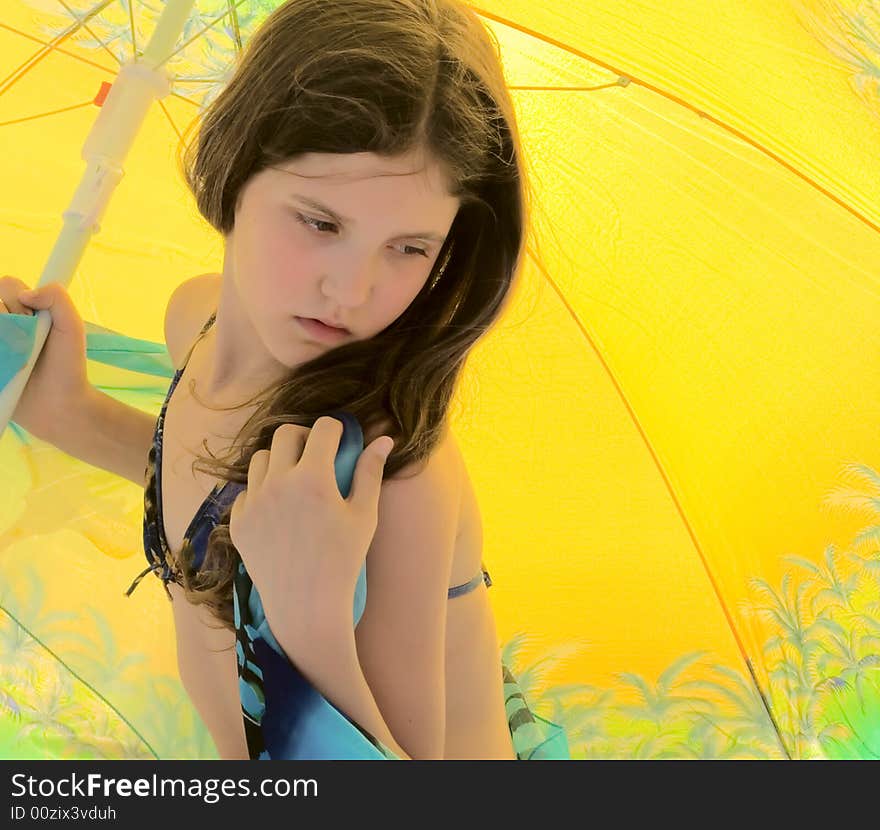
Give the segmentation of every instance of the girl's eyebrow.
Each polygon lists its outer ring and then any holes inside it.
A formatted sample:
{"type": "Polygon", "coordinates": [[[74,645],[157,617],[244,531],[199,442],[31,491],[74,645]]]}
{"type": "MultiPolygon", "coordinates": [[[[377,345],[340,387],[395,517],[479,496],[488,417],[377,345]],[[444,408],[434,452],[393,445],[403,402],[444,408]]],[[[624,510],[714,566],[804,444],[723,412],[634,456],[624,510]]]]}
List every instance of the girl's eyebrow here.
{"type": "MultiPolygon", "coordinates": [[[[295,193],[290,194],[304,204],[329,216],[339,224],[349,223],[354,224],[353,220],[341,216],[326,206],[317,201],[302,195],[295,193]]],[[[428,240],[442,244],[445,240],[445,236],[431,231],[425,232],[416,232],[393,234],[394,238],[415,238],[428,240]]]]}

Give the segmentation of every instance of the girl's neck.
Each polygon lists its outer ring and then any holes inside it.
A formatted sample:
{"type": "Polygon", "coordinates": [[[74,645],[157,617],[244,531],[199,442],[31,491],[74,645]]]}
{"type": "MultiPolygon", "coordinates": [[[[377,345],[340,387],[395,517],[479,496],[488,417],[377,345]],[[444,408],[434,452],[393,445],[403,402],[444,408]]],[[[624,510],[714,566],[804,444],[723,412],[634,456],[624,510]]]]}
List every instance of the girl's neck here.
{"type": "MultiPolygon", "coordinates": [[[[263,383],[259,381],[260,375],[235,362],[225,363],[218,359],[218,341],[222,342],[222,333],[219,329],[219,313],[218,317],[196,344],[185,369],[189,380],[195,380],[195,392],[200,400],[213,407],[243,406],[248,400],[265,389],[269,385],[278,380],[277,374],[263,383]]],[[[254,410],[256,403],[246,406],[247,411],[254,410]]]]}

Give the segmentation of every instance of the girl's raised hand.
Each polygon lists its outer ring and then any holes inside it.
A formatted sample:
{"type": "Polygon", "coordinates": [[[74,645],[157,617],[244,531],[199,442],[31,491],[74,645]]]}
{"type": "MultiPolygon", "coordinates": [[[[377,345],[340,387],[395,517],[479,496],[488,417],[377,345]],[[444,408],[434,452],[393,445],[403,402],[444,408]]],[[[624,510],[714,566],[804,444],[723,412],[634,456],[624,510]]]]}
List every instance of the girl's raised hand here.
{"type": "Polygon", "coordinates": [[[33,291],[21,279],[5,274],[0,279],[0,314],[7,313],[31,315],[37,310],[47,310],[51,317],[49,333],[12,415],[14,421],[39,438],[51,441],[53,430],[61,419],[69,417],[71,412],[80,406],[92,388],[87,375],[87,341],[85,325],[65,287],[59,283],[51,283],[33,291]]]}
{"type": "Polygon", "coordinates": [[[250,460],[247,487],[233,502],[229,523],[230,536],[259,594],[270,623],[304,627],[347,618],[350,623],[356,583],[377,526],[379,496],[385,461],[394,443],[388,436],[380,436],[365,448],[358,459],[348,499],[342,497],[336,481],[334,463],[343,429],[341,420],[324,415],[316,420],[311,429],[293,424],[280,425],[273,434],[271,449],[257,451],[250,460]]]}

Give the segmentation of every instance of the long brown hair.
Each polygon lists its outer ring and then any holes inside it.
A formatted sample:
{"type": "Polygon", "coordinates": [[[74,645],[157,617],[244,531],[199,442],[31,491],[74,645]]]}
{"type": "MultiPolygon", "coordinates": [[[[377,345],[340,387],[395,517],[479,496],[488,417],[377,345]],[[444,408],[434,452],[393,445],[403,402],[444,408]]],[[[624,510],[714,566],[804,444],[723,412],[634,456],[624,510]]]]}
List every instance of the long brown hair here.
{"type": "MultiPolygon", "coordinates": [[[[286,378],[247,403],[259,402],[225,457],[199,457],[193,464],[215,476],[245,484],[252,453],[270,447],[274,429],[287,421],[308,427],[328,410],[346,410],[358,418],[368,441],[380,434],[392,435],[396,444],[385,466],[385,478],[429,457],[441,438],[453,395],[469,350],[502,314],[525,250],[530,197],[513,105],[505,82],[497,40],[470,8],[457,0],[291,0],[275,9],[244,47],[232,78],[200,118],[197,140],[185,149],[181,168],[201,214],[222,235],[232,231],[238,194],[253,174],[307,152],[334,153],[368,152],[390,157],[419,149],[439,163],[461,205],[423,290],[389,327],[367,340],[346,343],[292,369],[286,378]]],[[[192,570],[192,551],[186,544],[171,567],[181,577],[188,602],[207,605],[224,626],[233,630],[232,587],[236,551],[228,535],[228,507],[212,532],[202,568],[192,570]]]]}

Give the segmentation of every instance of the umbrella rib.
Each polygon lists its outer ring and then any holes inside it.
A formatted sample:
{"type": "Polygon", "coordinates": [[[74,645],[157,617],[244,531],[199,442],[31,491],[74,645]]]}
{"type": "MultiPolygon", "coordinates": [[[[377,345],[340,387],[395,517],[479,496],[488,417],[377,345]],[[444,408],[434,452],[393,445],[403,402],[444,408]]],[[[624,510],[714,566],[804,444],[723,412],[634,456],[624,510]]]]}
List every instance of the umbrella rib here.
{"type": "MultiPolygon", "coordinates": [[[[228,16],[232,16],[237,33],[238,31],[238,21],[235,13],[238,7],[248,0],[238,0],[232,5],[228,5],[228,10],[216,18],[179,47],[168,55],[156,65],[156,68],[163,65],[180,52],[184,50],[188,45],[203,35],[209,29],[213,28],[219,21],[228,16]]],[[[232,1],[227,0],[228,4],[232,1]]]]}
{"type": "Polygon", "coordinates": [[[524,91],[554,91],[577,92],[592,92],[624,85],[620,80],[610,83],[591,86],[552,86],[508,85],[509,90],[524,91]]]}
{"type": "MultiPolygon", "coordinates": [[[[112,70],[100,64],[68,51],[57,47],[52,44],[46,44],[33,36],[1,22],[0,27],[26,38],[45,45],[50,46],[50,50],[108,73],[112,74],[112,70]]],[[[172,92],[172,96],[191,105],[198,109],[202,107],[198,102],[178,93],[172,92]]],[[[24,72],[22,70],[22,74],[16,77],[10,76],[6,81],[13,80],[7,85],[0,84],[0,96],[11,87],[13,83],[23,76],[24,72]]],[[[1,123],[0,127],[18,123],[35,118],[43,117],[41,115],[36,115],[1,123]]],[[[80,104],[65,109],[57,110],[43,114],[44,115],[50,115],[85,106],[87,104],[80,104]]],[[[172,126],[179,137],[180,131],[172,124],[172,126]]],[[[18,72],[24,68],[20,67],[16,72],[18,72]]],[[[216,83],[216,78],[210,82],[216,83]]],[[[179,80],[174,83],[182,83],[179,80]]],[[[90,105],[95,102],[89,102],[90,105]]]]}
{"type": "MultiPolygon", "coordinates": [[[[239,53],[242,47],[239,21],[237,14],[237,7],[245,0],[239,0],[239,2],[234,4],[229,0],[227,0],[228,10],[227,14],[230,16],[234,32],[234,37],[239,53]]],[[[169,123],[177,136],[179,141],[183,144],[184,139],[183,135],[174,122],[170,113],[160,99],[159,104],[169,123]]],[[[177,98],[200,108],[200,105],[188,98],[177,93],[171,93],[177,98]]],[[[189,78],[185,81],[191,83],[198,82],[210,82],[210,79],[189,78]]],[[[202,32],[214,25],[226,15],[221,15],[207,27],[202,32]]],[[[169,56],[166,61],[173,56],[169,56]]],[[[217,82],[215,78],[213,82],[217,82]]]]}
{"type": "Polygon", "coordinates": [[[215,75],[216,76],[211,76],[199,77],[195,76],[179,77],[174,80],[175,85],[183,85],[199,83],[206,84],[216,84],[221,78],[215,75]]]}
{"type": "Polygon", "coordinates": [[[227,3],[233,28],[235,41],[238,51],[241,52],[242,48],[242,44],[240,26],[237,11],[237,5],[232,5],[231,0],[227,0],[227,3]]]}
{"type": "MultiPolygon", "coordinates": [[[[113,0],[105,0],[105,2],[94,10],[90,10],[90,13],[84,17],[77,28],[84,28],[95,40],[120,66],[122,63],[103,41],[86,25],[86,22],[113,2],[113,0]]],[[[71,15],[74,19],[76,16],[73,10],[62,0],[58,0],[71,15]]]]}
{"type": "MultiPolygon", "coordinates": [[[[0,83],[0,96],[4,93],[44,58],[54,51],[111,73],[109,68],[57,47],[81,28],[85,28],[111,56],[116,63],[122,65],[119,60],[85,23],[115,1],[105,0],[93,9],[86,16],[69,27],[48,43],[40,40],[32,35],[1,22],[0,27],[41,44],[45,47],[12,72],[9,76],[0,83]]],[[[237,7],[248,0],[240,0],[233,4],[229,1],[229,9],[218,17],[163,60],[161,66],[229,14],[232,19],[235,41],[239,51],[241,51],[241,41],[240,26],[237,14],[237,7]]],[[[182,100],[200,109],[199,104],[186,97],[171,93],[182,100]]],[[[131,26],[132,42],[137,56],[134,22],[131,17],[131,26]]],[[[59,1],[70,11],[69,7],[59,1]]],[[[213,79],[214,84],[219,79],[213,79]]],[[[175,133],[180,134],[175,127],[175,133]]]]}
{"type": "Polygon", "coordinates": [[[138,52],[136,38],[136,30],[135,28],[133,11],[134,3],[129,2],[128,5],[130,28],[132,44],[132,56],[136,59],[138,52]]]}
{"type": "MultiPolygon", "coordinates": [[[[56,50],[58,44],[62,43],[82,27],[89,18],[95,15],[111,4],[114,0],[104,0],[103,4],[97,6],[81,20],[62,32],[51,41],[44,44],[45,48],[41,50],[16,69],[5,79],[0,84],[0,96],[6,91],[32,68],[52,52],[56,50]]],[[[8,30],[26,37],[31,36],[5,24],[0,24],[8,30]]]]}
{"type": "Polygon", "coordinates": [[[554,279],[543,266],[535,251],[530,246],[527,252],[537,268],[565,308],[592,352],[596,356],[624,406],[655,466],[700,560],[742,658],[757,689],[784,753],[790,757],[777,723],[754,670],[753,665],[715,578],[701,545],[691,524],[686,517],[685,512],[645,431],[610,367],[597,347],[583,322],[554,279]]]}
{"type": "Polygon", "coordinates": [[[95,103],[90,100],[83,103],[43,113],[35,114],[4,122],[0,122],[0,127],[4,127],[25,122],[63,113],[91,106],[95,103]]]}
{"type": "MultiPolygon", "coordinates": [[[[620,78],[644,88],[705,119],[744,142],[780,165],[852,215],[861,222],[880,234],[880,224],[873,221],[858,209],[824,187],[820,183],[767,147],[736,128],[672,93],[622,71],[599,59],[569,45],[503,17],[472,6],[475,12],[481,16],[506,26],[616,74],[620,78]]],[[[619,83],[608,86],[623,85],[619,83]]]]}
{"type": "Polygon", "coordinates": [[[0,609],[22,630],[64,667],[71,674],[114,712],[132,731],[142,741],[154,758],[160,760],[159,756],[148,741],[128,719],[103,695],[89,683],[86,679],[82,677],[47,645],[43,642],[5,607],[0,604],[0,609]]]}
{"type": "MultiPolygon", "coordinates": [[[[85,64],[107,72],[112,72],[112,70],[105,66],[54,45],[51,45],[51,50],[58,54],[68,57],[85,64]]],[[[22,37],[43,45],[50,45],[31,34],[20,30],[5,23],[0,20],[0,27],[22,37]]]]}

